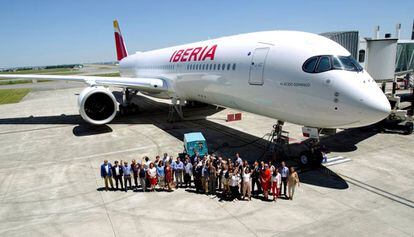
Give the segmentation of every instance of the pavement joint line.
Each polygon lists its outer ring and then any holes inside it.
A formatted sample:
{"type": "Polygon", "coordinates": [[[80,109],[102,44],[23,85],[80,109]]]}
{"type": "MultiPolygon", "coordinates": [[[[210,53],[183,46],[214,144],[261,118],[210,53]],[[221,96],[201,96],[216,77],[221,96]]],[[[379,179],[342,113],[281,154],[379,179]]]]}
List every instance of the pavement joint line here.
{"type": "Polygon", "coordinates": [[[414,202],[410,200],[405,198],[386,191],[360,181],[339,173],[335,173],[338,175],[342,177],[350,183],[356,186],[383,197],[411,208],[414,208],[414,202]]]}
{"type": "MultiPolygon", "coordinates": [[[[32,132],[36,132],[37,131],[50,129],[66,127],[73,126],[71,125],[62,125],[60,126],[50,126],[43,128],[39,128],[23,130],[12,131],[0,132],[0,135],[14,134],[17,133],[32,132]]],[[[21,123],[24,124],[24,122],[21,123]]],[[[28,119],[30,119],[29,117],[28,119]]]]}
{"type": "MultiPolygon", "coordinates": [[[[112,151],[113,152],[102,153],[84,156],[81,156],[76,158],[72,158],[61,160],[51,161],[47,161],[40,163],[43,165],[47,164],[51,164],[65,162],[79,161],[80,160],[88,159],[101,156],[111,155],[123,153],[127,152],[136,151],[147,149],[151,147],[152,146],[144,146],[146,147],[132,148],[122,150],[112,151]]],[[[39,163],[35,164],[37,165],[31,166],[26,165],[25,167],[20,167],[23,168],[35,167],[39,165],[39,163]]],[[[27,161],[21,160],[14,160],[16,161],[25,162],[27,161]]],[[[8,168],[6,169],[0,168],[0,171],[4,170],[8,170],[8,168]]]]}
{"type": "Polygon", "coordinates": [[[226,209],[224,205],[220,205],[220,203],[218,202],[213,202],[215,203],[226,212],[231,216],[238,222],[243,226],[250,232],[255,236],[260,236],[250,228],[241,220],[236,216],[234,215],[226,209]]]}
{"type": "Polygon", "coordinates": [[[6,197],[8,192],[9,192],[12,182],[14,179],[15,173],[17,172],[13,172],[12,176],[11,177],[10,182],[8,184],[6,191],[3,196],[2,199],[1,203],[3,203],[6,197]]]}
{"type": "MultiPolygon", "coordinates": [[[[101,198],[103,207],[104,207],[106,214],[111,225],[112,230],[115,237],[117,236],[115,230],[112,220],[110,216],[104,199],[103,196],[102,192],[100,192],[99,195],[101,198]]],[[[92,170],[95,168],[93,168],[91,160],[89,158],[89,162],[90,168],[92,170]]],[[[95,179],[96,187],[99,187],[98,180],[99,179],[95,179]]]]}
{"type": "Polygon", "coordinates": [[[410,202],[414,204],[414,201],[410,200],[400,196],[394,194],[387,191],[383,190],[371,185],[367,184],[355,179],[341,174],[343,176],[356,182],[358,182],[365,185],[369,187],[377,190],[388,194],[389,195],[393,196],[397,198],[402,199],[408,202],[410,202]]]}

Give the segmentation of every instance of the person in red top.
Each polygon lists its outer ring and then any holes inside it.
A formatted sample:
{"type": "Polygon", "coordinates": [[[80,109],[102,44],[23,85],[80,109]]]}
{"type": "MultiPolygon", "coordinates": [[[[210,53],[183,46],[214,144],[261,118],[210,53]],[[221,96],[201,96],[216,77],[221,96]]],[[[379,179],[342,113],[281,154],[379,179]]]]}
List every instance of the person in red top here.
{"type": "Polygon", "coordinates": [[[271,173],[268,164],[265,164],[264,169],[261,173],[261,181],[262,189],[264,193],[264,199],[267,200],[268,200],[268,192],[270,185],[271,173]]]}
{"type": "Polygon", "coordinates": [[[172,175],[172,169],[169,162],[166,163],[165,172],[165,181],[167,188],[168,186],[168,191],[171,191],[172,175]]]}

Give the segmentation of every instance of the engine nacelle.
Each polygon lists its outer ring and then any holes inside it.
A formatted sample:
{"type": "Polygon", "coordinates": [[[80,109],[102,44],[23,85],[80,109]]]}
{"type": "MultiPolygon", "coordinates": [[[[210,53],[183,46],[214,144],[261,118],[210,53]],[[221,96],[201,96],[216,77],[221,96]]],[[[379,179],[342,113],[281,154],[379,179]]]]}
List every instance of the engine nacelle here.
{"type": "Polygon", "coordinates": [[[116,115],[118,108],[118,104],[114,96],[107,88],[103,87],[88,87],[83,90],[80,94],[78,99],[79,111],[82,118],[89,123],[93,124],[98,125],[106,124],[112,121],[116,115]]]}

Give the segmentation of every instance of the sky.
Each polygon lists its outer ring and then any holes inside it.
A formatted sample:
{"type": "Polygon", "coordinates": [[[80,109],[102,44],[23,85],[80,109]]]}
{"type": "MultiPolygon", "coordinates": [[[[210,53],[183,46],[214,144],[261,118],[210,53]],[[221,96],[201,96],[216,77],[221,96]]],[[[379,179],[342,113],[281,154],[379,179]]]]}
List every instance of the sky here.
{"type": "Polygon", "coordinates": [[[150,1],[132,0],[117,1],[101,0],[58,0],[0,0],[0,68],[11,67],[51,65],[78,63],[107,62],[116,60],[112,20],[118,19],[128,52],[143,51],[241,33],[269,30],[296,30],[317,33],[347,30],[358,30],[361,37],[372,37],[375,25],[381,25],[381,36],[388,31],[394,35],[396,23],[402,23],[402,38],[407,39],[411,38],[411,30],[414,17],[414,1],[392,0],[371,1],[349,0],[343,1],[321,0],[306,1],[292,0],[288,1],[272,0],[267,1],[253,0],[248,1],[240,0],[214,0],[204,1],[186,0],[164,1],[154,0],[150,1]]]}

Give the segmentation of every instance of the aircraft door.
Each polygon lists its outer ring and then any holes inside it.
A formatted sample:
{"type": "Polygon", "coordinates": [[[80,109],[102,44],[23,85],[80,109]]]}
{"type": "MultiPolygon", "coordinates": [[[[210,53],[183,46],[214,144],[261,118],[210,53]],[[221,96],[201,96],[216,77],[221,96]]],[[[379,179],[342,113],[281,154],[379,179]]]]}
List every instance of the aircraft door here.
{"type": "Polygon", "coordinates": [[[254,85],[263,85],[264,81],[263,80],[263,75],[264,71],[265,63],[269,49],[268,47],[264,48],[259,48],[255,49],[253,55],[250,67],[249,82],[249,84],[254,85]]]}

